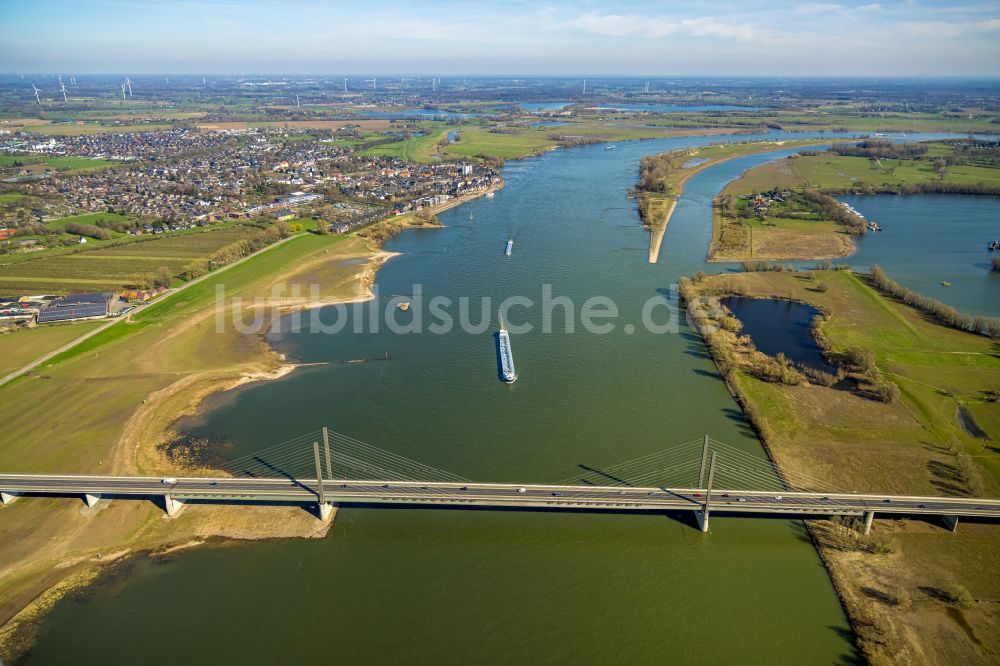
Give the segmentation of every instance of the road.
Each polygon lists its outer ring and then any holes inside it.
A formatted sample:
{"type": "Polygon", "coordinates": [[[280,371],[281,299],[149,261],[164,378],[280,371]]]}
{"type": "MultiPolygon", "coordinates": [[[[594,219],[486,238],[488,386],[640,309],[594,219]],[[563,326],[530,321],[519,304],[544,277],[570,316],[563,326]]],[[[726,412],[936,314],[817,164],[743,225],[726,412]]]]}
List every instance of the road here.
{"type": "MultiPolygon", "coordinates": [[[[128,319],[130,315],[126,315],[111,319],[104,324],[75,339],[59,348],[36,359],[0,379],[0,386],[4,385],[62,353],[69,350],[110,327],[128,319]]],[[[161,302],[186,289],[242,263],[297,236],[290,236],[279,240],[249,255],[209,273],[198,277],[178,287],[167,290],[161,297],[150,303],[150,305],[161,302]]]]}
{"type": "MultiPolygon", "coordinates": [[[[701,511],[705,502],[706,490],[650,487],[584,486],[490,483],[466,483],[327,480],[322,484],[326,502],[389,503],[436,506],[447,505],[468,505],[488,507],[554,508],[592,510],[701,511]]],[[[316,480],[279,478],[257,479],[213,478],[170,478],[166,484],[160,477],[126,477],[0,474],[0,491],[11,494],[64,495],[96,495],[120,498],[144,498],[168,495],[177,500],[285,502],[315,502],[319,496],[316,480]]],[[[890,496],[878,494],[825,494],[821,493],[725,490],[711,491],[711,511],[724,513],[858,515],[868,512],[914,515],[937,515],[1000,518],[1000,499],[904,496],[890,496]]]]}

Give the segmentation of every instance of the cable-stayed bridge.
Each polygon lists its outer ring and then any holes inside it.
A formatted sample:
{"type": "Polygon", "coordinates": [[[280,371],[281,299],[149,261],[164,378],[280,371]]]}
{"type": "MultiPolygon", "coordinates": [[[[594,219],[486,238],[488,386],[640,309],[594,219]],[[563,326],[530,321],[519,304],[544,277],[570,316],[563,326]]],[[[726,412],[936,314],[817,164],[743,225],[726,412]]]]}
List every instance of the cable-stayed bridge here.
{"type": "Polygon", "coordinates": [[[494,508],[593,511],[693,512],[703,532],[712,513],[746,516],[772,514],[804,517],[841,515],[862,517],[866,534],[876,513],[899,515],[938,515],[954,530],[959,517],[1000,518],[1000,499],[988,498],[895,495],[850,492],[809,476],[776,468],[773,463],[707,436],[603,469],[581,466],[578,474],[550,483],[488,483],[472,481],[324,428],[213,467],[212,476],[176,477],[98,476],[47,474],[0,474],[0,497],[5,505],[24,495],[83,496],[89,506],[102,499],[161,499],[169,516],[190,503],[303,503],[316,507],[320,518],[327,519],[336,503],[357,503],[369,505],[400,504],[434,507],[461,506],[494,508]]]}

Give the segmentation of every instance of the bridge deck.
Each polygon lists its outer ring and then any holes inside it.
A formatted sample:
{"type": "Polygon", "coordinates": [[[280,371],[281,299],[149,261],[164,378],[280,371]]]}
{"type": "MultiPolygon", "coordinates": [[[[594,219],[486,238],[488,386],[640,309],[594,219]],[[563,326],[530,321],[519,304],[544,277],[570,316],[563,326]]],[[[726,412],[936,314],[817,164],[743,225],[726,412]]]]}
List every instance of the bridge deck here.
{"type": "MultiPolygon", "coordinates": [[[[324,480],[323,491],[327,502],[350,502],[425,505],[468,505],[488,507],[557,508],[600,511],[662,511],[703,511],[708,490],[695,488],[550,485],[542,484],[412,482],[363,480],[324,480]]],[[[0,491],[10,495],[95,495],[109,497],[138,498],[168,495],[175,500],[197,500],[223,502],[315,502],[320,492],[316,480],[280,478],[176,477],[176,483],[164,483],[160,477],[128,477],[0,474],[0,491]]],[[[711,508],[714,512],[781,514],[860,515],[868,512],[1000,518],[1000,499],[821,493],[792,491],[759,491],[712,489],[711,508]]]]}

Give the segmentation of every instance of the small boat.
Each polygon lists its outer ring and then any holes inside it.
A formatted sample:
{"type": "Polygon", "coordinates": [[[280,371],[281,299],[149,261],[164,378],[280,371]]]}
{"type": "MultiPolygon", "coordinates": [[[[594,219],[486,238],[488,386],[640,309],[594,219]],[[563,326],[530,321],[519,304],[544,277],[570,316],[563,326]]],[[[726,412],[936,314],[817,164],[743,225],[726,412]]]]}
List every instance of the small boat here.
{"type": "Polygon", "coordinates": [[[475,219],[474,216],[474,214],[470,213],[469,218],[467,219],[471,220],[475,219]]]}
{"type": "Polygon", "coordinates": [[[614,144],[610,144],[605,146],[605,150],[614,150],[616,146],[614,144]]]}
{"type": "Polygon", "coordinates": [[[951,285],[952,284],[948,281],[943,281],[939,284],[941,284],[941,286],[950,287],[951,285]]]}
{"type": "Polygon", "coordinates": [[[506,256],[510,256],[512,254],[513,240],[509,239],[507,242],[505,250],[505,254],[506,256]]]}
{"type": "Polygon", "coordinates": [[[495,195],[495,193],[493,192],[487,192],[485,195],[486,198],[493,198],[495,195]]]}

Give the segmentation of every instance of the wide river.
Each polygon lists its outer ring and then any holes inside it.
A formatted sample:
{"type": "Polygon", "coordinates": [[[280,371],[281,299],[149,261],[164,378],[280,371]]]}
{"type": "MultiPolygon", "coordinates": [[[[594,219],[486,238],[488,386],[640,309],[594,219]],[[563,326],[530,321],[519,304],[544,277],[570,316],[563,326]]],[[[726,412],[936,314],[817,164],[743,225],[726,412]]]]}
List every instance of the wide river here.
{"type": "MultiPolygon", "coordinates": [[[[341,509],[327,539],[311,541],[280,541],[191,551],[166,560],[137,560],[125,576],[58,604],[45,621],[27,664],[104,664],[128,661],[163,664],[257,663],[636,663],[833,663],[853,659],[850,630],[827,575],[798,520],[713,518],[710,535],[663,515],[369,508],[352,506],[341,509]]],[[[271,341],[290,355],[308,362],[385,358],[382,362],[312,366],[284,378],[215,397],[188,431],[235,443],[227,455],[240,456],[324,425],[382,448],[476,480],[554,481],[689,442],[706,434],[760,457],[764,453],[695,334],[681,320],[675,332],[653,334],[642,325],[642,306],[653,299],[655,320],[665,321],[671,286],[683,275],[727,268],[703,263],[710,236],[710,201],[723,185],[746,169],[786,153],[739,158],[692,177],[671,221],[658,265],[647,264],[647,239],[626,196],[642,155],[739,136],[673,139],[561,150],[507,165],[503,191],[440,215],[447,228],[404,232],[387,247],[401,253],[378,273],[379,306],[421,284],[423,296],[493,298],[492,323],[483,333],[396,333],[280,334],[271,341]],[[536,306],[511,310],[509,322],[535,324],[535,330],[511,335],[519,378],[512,386],[498,381],[493,337],[499,300],[526,295],[536,306]],[[578,310],[591,295],[609,296],[620,312],[613,331],[602,335],[582,331],[578,310]],[[543,284],[575,303],[576,331],[567,334],[559,308],[550,334],[541,330],[543,284]],[[509,237],[515,240],[513,256],[502,254],[509,237]]]]}

